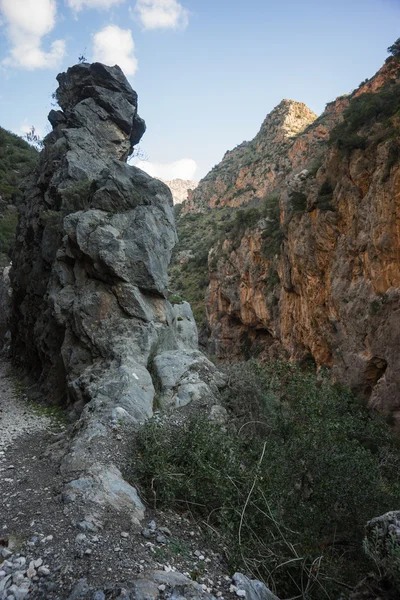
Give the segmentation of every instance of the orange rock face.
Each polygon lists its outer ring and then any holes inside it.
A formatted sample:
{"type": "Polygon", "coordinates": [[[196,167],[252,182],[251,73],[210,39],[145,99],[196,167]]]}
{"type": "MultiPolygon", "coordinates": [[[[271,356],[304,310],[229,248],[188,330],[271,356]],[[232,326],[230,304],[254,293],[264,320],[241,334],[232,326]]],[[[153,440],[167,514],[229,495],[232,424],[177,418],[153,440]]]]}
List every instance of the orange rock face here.
{"type": "MultiPolygon", "coordinates": [[[[228,240],[211,250],[209,258],[210,284],[207,296],[207,312],[211,333],[211,351],[221,358],[243,357],[256,354],[263,358],[283,355],[294,360],[314,360],[317,366],[330,366],[335,378],[348,385],[373,407],[391,416],[400,432],[400,150],[398,141],[385,123],[376,123],[368,133],[366,148],[346,151],[324,144],[318,171],[299,174],[314,154],[318,138],[326,141],[331,127],[342,119],[342,111],[350,103],[346,97],[327,107],[327,115],[295,139],[287,149],[287,157],[294,170],[282,180],[279,189],[280,224],[283,241],[277,253],[265,252],[269,224],[262,217],[255,227],[246,230],[240,240],[228,240]],[[293,203],[294,193],[305,202],[303,210],[295,209],[293,203]]],[[[372,80],[363,86],[364,91],[375,91],[387,82],[388,74],[399,82],[399,69],[390,61],[372,80]]],[[[238,171],[236,181],[242,182],[246,176],[243,169],[238,171]]],[[[271,184],[266,177],[264,190],[271,184]]]]}

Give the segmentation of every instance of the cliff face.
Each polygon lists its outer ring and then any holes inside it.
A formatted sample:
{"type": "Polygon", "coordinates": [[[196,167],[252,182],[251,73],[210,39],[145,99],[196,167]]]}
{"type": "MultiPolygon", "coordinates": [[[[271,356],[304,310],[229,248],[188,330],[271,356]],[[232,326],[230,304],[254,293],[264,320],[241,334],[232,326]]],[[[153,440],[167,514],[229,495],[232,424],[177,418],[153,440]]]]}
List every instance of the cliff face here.
{"type": "Polygon", "coordinates": [[[188,200],[183,208],[183,213],[194,213],[211,208],[228,206],[235,207],[246,205],[252,200],[261,199],[268,195],[284,181],[288,174],[305,162],[305,156],[310,163],[320,154],[321,143],[327,140],[329,132],[329,123],[332,119],[331,115],[325,119],[318,120],[316,115],[305,104],[284,99],[266,118],[259,132],[251,142],[244,142],[231,151],[227,152],[222,160],[200,183],[197,189],[189,192],[188,200]]]}
{"type": "Polygon", "coordinates": [[[49,118],[54,130],[46,139],[37,170],[27,183],[18,228],[11,277],[13,291],[12,324],[12,352],[14,361],[28,368],[48,400],[68,406],[72,416],[79,418],[62,465],[70,502],[79,499],[143,510],[136,492],[125,483],[113,461],[118,454],[112,434],[122,422],[137,423],[152,415],[155,400],[161,406],[181,406],[193,400],[211,399],[218,393],[215,367],[197,350],[197,332],[189,304],[185,303],[172,306],[167,299],[167,268],[176,239],[171,194],[166,185],[125,162],[133,145],[138,142],[146,127],[137,114],[137,96],[119,68],[96,63],[76,65],[58,76],[59,87],[56,93],[62,111],[51,111],[49,118]]]}
{"type": "Polygon", "coordinates": [[[334,376],[349,386],[382,412],[392,414],[400,430],[399,368],[400,328],[398,317],[400,290],[400,162],[398,100],[400,73],[398,60],[392,58],[371,81],[365,84],[349,98],[340,99],[326,108],[332,124],[340,123],[331,133],[331,143],[323,146],[317,170],[303,170],[309,160],[309,151],[304,144],[304,136],[310,135],[310,130],[297,138],[288,150],[294,170],[286,176],[278,191],[267,199],[254,225],[246,228],[238,238],[221,240],[211,251],[209,258],[210,284],[207,295],[207,311],[211,334],[212,351],[221,358],[257,354],[265,357],[284,355],[294,359],[331,367],[334,376]]]}

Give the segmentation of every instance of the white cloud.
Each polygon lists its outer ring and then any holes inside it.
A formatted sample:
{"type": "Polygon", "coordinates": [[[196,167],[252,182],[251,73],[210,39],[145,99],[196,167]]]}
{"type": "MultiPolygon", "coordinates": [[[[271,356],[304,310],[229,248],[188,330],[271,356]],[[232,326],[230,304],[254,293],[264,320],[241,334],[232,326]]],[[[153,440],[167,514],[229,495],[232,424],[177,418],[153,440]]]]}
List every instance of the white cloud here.
{"type": "Polygon", "coordinates": [[[115,5],[122,4],[125,0],[67,0],[67,5],[73,10],[77,12],[81,10],[86,7],[87,8],[104,9],[108,9],[115,5]]]}
{"type": "Polygon", "coordinates": [[[171,29],[186,28],[188,21],[188,11],[176,0],[137,0],[134,13],[139,19],[144,29],[171,29]]]}
{"type": "Polygon", "coordinates": [[[65,41],[57,40],[51,44],[49,53],[41,49],[42,37],[51,32],[55,24],[57,7],[56,0],[0,0],[0,10],[6,24],[11,45],[10,55],[3,61],[3,65],[10,66],[15,66],[32,70],[39,68],[51,68],[57,66],[65,54],[65,41]]]}
{"type": "Polygon", "coordinates": [[[138,67],[138,63],[134,53],[135,47],[131,31],[120,28],[114,25],[110,25],[105,27],[93,36],[93,60],[99,62],[112,66],[117,64],[123,70],[126,75],[134,75],[138,67]]]}
{"type": "Polygon", "coordinates": [[[164,180],[169,181],[174,179],[193,180],[197,169],[197,163],[192,159],[182,159],[171,163],[153,163],[151,162],[138,160],[134,161],[135,166],[136,166],[150,175],[164,180]]]}

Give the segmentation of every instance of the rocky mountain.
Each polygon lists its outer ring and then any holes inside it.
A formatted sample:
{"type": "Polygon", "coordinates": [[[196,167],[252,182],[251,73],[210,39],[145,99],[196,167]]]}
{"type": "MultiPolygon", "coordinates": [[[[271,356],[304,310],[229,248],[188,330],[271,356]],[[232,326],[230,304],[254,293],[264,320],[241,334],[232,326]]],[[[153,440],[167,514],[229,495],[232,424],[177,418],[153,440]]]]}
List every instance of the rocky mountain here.
{"type": "Polygon", "coordinates": [[[304,164],[305,159],[310,162],[321,153],[323,143],[327,140],[332,122],[335,122],[335,112],[329,111],[320,120],[305,104],[284,99],[266,118],[255,138],[249,142],[244,142],[231,151],[227,152],[220,163],[201,181],[199,186],[194,192],[190,192],[188,201],[183,208],[183,213],[189,212],[193,213],[210,208],[229,206],[236,207],[246,205],[254,199],[264,198],[283,182],[288,173],[304,164]]]}
{"type": "Polygon", "coordinates": [[[251,206],[244,210],[230,212],[227,226],[219,229],[208,259],[209,285],[205,301],[212,353],[221,358],[252,356],[282,356],[330,367],[335,378],[348,385],[374,407],[393,418],[400,428],[400,407],[398,402],[400,330],[398,326],[400,267],[398,222],[400,209],[399,184],[400,169],[399,128],[399,99],[400,69],[398,57],[391,57],[372,79],[362,84],[355,92],[328,105],[324,114],[318,119],[302,104],[284,101],[268,116],[255,139],[226,154],[221,163],[202,180],[182,211],[199,215],[212,213],[218,223],[218,207],[251,206]]]}
{"type": "Polygon", "coordinates": [[[169,181],[163,180],[163,181],[170,189],[172,194],[173,200],[174,205],[180,204],[188,199],[188,192],[191,190],[195,190],[199,181],[191,180],[174,179],[169,181]]]}
{"type": "Polygon", "coordinates": [[[167,186],[125,162],[133,146],[138,143],[145,129],[144,121],[137,114],[137,97],[119,67],[81,63],[58,75],[57,99],[62,110],[50,112],[49,117],[53,130],[45,139],[38,167],[27,180],[17,233],[11,274],[12,294],[12,354],[14,362],[28,370],[48,402],[65,405],[76,422],[72,436],[67,445],[61,467],[65,485],[63,498],[77,509],[91,503],[105,510],[106,506],[128,510],[139,519],[144,509],[135,489],[124,481],[118,468],[119,442],[113,434],[124,423],[136,424],[152,416],[154,402],[159,407],[183,406],[192,400],[215,402],[220,381],[216,369],[197,348],[197,330],[188,303],[172,304],[168,301],[167,268],[176,237],[171,194],[167,186]]]}

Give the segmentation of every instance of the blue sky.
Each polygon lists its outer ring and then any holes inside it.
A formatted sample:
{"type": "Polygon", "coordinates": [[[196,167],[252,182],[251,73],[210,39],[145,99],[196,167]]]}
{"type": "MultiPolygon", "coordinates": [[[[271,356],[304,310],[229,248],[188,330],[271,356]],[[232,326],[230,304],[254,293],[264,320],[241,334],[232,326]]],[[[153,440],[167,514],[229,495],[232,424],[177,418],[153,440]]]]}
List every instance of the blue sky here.
{"type": "Polygon", "coordinates": [[[33,124],[40,132],[46,132],[47,118],[56,84],[55,75],[76,62],[82,53],[88,58],[121,65],[139,96],[139,111],[149,127],[140,145],[148,158],[148,171],[165,178],[180,177],[201,178],[221,159],[225,151],[256,134],[266,114],[284,98],[302,101],[319,114],[328,101],[355,88],[362,80],[373,75],[386,59],[386,47],[400,36],[400,0],[282,0],[275,2],[267,0],[79,0],[0,0],[0,125],[17,133],[33,124]]]}

